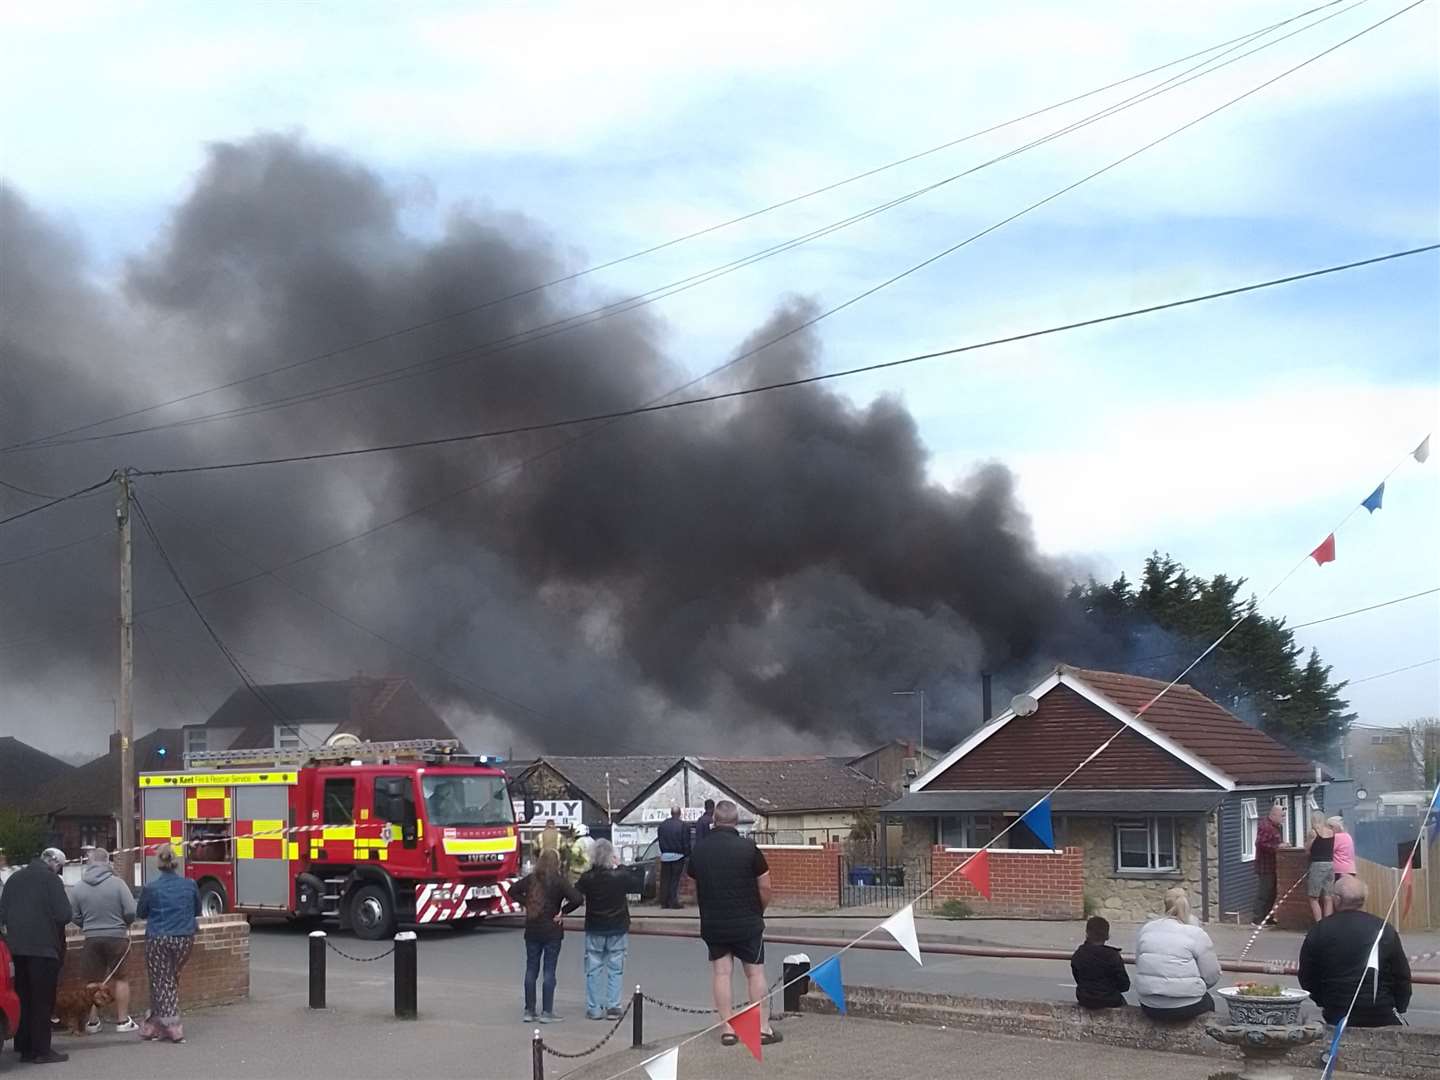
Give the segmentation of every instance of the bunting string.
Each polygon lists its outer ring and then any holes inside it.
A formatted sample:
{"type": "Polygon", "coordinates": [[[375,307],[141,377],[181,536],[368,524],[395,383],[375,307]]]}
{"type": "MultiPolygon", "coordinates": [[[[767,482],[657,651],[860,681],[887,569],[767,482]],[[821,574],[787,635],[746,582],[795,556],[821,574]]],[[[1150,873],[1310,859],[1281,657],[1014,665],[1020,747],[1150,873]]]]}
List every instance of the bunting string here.
{"type": "MultiPolygon", "coordinates": [[[[886,931],[920,964],[921,954],[914,924],[914,906],[956,876],[962,876],[987,898],[989,893],[988,851],[1021,823],[1053,849],[1052,797],[1123,735],[1133,730],[1133,722],[1143,716],[1218,648],[1313,557],[1319,567],[1336,559],[1335,536],[1362,508],[1374,513],[1379,507],[1383,487],[1409,458],[1423,465],[1429,457],[1429,433],[1414,449],[1400,458],[1369,497],[1353,506],[1317,548],[1301,557],[1271,588],[1129,718],[1122,719],[1118,728],[1037,801],[956,866],[938,878],[900,910],[864,931],[814,968],[768,991],[767,1000],[801,979],[812,979],[844,1014],[840,957],[879,931],[886,931]],[[1373,509],[1366,505],[1373,499],[1377,503],[1373,509]]],[[[760,1062],[760,1033],[759,1004],[749,1006],[729,1018],[686,1037],[659,1057],[673,1053],[677,1063],[679,1049],[729,1024],[760,1062]],[[753,1024],[754,1046],[748,1040],[753,1024]],[[739,1032],[743,1016],[746,1034],[739,1032]]],[[[1355,1000],[1335,1031],[1322,1080],[1330,1080],[1341,1039],[1355,1000]]],[[[1439,814],[1440,789],[1438,785],[1431,803],[1431,815],[1439,814]]],[[[640,1066],[632,1064],[606,1079],[617,1080],[640,1066]]],[[[1398,885],[1386,916],[1387,923],[1401,894],[1398,885]]],[[[674,1074],[651,1075],[651,1080],[662,1080],[674,1074]]],[[[1416,851],[1426,830],[1421,830],[1415,845],[1416,851]]],[[[1415,858],[1413,849],[1406,870],[1415,858]]]]}

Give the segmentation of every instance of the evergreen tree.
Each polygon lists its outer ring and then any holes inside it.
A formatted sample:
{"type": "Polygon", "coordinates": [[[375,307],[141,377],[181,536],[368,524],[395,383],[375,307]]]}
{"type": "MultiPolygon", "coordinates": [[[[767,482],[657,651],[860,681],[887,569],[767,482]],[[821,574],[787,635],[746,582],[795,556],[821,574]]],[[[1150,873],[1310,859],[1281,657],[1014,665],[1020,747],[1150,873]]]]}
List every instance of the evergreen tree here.
{"type": "Polygon", "coordinates": [[[1307,756],[1325,757],[1344,735],[1354,717],[1341,695],[1345,683],[1330,682],[1331,669],[1313,649],[1306,660],[1283,619],[1259,615],[1255,597],[1241,598],[1246,579],[1217,575],[1208,580],[1191,574],[1174,558],[1154,552],[1146,560],[1136,588],[1123,574],[1110,585],[1092,580],[1071,590],[1070,599],[1102,641],[1098,651],[1110,665],[1135,674],[1168,680],[1219,636],[1235,626],[1219,647],[1185,676],[1185,681],[1234,713],[1307,756]]]}

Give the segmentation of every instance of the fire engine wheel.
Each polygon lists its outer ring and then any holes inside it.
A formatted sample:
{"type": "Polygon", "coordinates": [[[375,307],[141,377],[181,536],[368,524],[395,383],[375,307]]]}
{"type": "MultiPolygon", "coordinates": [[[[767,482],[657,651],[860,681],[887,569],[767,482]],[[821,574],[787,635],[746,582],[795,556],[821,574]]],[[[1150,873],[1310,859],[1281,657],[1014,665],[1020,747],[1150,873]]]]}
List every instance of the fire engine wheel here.
{"type": "Polygon", "coordinates": [[[380,940],[393,936],[395,929],[395,913],[388,893],[382,886],[372,884],[362,886],[353,893],[350,902],[350,921],[355,934],[363,940],[380,940]]]}
{"type": "Polygon", "coordinates": [[[207,880],[199,886],[199,899],[202,916],[214,916],[226,913],[228,906],[223,886],[212,880],[207,880]]]}

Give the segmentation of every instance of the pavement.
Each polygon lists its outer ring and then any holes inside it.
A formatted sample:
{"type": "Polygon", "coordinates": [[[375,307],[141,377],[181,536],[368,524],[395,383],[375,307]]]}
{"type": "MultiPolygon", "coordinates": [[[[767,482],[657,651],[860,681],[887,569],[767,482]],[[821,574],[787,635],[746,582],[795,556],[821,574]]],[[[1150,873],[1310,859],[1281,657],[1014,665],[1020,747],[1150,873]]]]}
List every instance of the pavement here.
{"type": "MultiPolygon", "coordinates": [[[[776,1027],[784,1036],[783,1043],[763,1049],[764,1061],[758,1064],[743,1046],[723,1047],[714,1034],[702,1035],[679,1048],[679,1076],[686,1080],[773,1080],[777,1077],[837,1080],[872,1080],[876,1077],[1003,1077],[1018,1080],[1215,1080],[1236,1075],[1227,1063],[1197,1056],[1176,1055],[1071,1042],[1049,1041],[855,1018],[806,1014],[789,1017],[776,1027]]],[[[572,1072],[552,1074],[565,1080],[645,1080],[639,1063],[666,1048],[660,1045],[643,1051],[624,1050],[572,1072]]],[[[1337,1077],[1358,1080],[1353,1074],[1337,1073],[1337,1077]]]]}
{"type": "MultiPolygon", "coordinates": [[[[247,1004],[189,1012],[186,1045],[149,1044],[108,1031],[100,1036],[56,1038],[73,1060],[36,1074],[52,1078],[256,1080],[275,1077],[391,1080],[423,1071],[476,1080],[523,1080],[530,1076],[531,1026],[521,1022],[519,988],[524,953],[518,930],[492,926],[464,933],[441,928],[422,930],[419,945],[419,1021],[394,1020],[392,961],[356,962],[329,955],[327,1011],[307,1010],[307,936],[284,924],[256,924],[251,937],[252,998],[247,1004]]],[[[1067,1043],[1021,1040],[971,1032],[962,1035],[915,1026],[809,1015],[784,1021],[785,1042],[772,1049],[768,1077],[923,1076],[929,1063],[947,1064],[937,1075],[952,1075],[959,1061],[977,1063],[967,1074],[1057,1080],[1070,1076],[1201,1078],[1215,1074],[1222,1063],[1192,1057],[1155,1055],[1067,1043]]],[[[846,982],[1027,1000],[1072,1000],[1073,988],[1065,962],[930,955],[920,967],[902,953],[854,950],[843,959],[846,982]]],[[[654,998],[687,1008],[709,1008],[708,973],[703,945],[696,939],[632,935],[625,980],[627,991],[637,982],[654,998]]],[[[542,1028],[547,1045],[574,1054],[594,1045],[610,1026],[584,1020],[581,938],[568,934],[560,959],[557,1004],[567,1021],[542,1028]]],[[[1071,924],[972,922],[931,927],[923,919],[922,940],[943,932],[990,943],[1026,932],[1015,944],[1055,948],[1071,942],[1071,924]]],[[[681,1074],[687,1080],[705,1076],[743,1076],[751,1062],[706,1037],[681,1053],[704,1055],[681,1074]]],[[[707,1025],[709,1017],[646,1005],[646,1042],[673,1040],[707,1025]]],[[[584,1060],[547,1059],[547,1077],[554,1080],[630,1044],[628,1019],[608,1045],[584,1060]]],[[[1440,1029],[1440,987],[1421,987],[1411,1011],[1417,1026],[1440,1029]]],[[[794,927],[851,937],[869,923],[828,920],[817,926],[772,919],[775,934],[794,927]]],[[[386,947],[337,934],[333,944],[354,956],[375,956],[386,947]]],[[[776,945],[766,951],[769,981],[776,980],[785,954],[806,948],[776,945]]],[[[0,1076],[30,1076],[11,1053],[0,1054],[0,1076]]],[[[1293,955],[1299,939],[1267,930],[1272,948],[1293,955]]],[[[576,1072],[575,1076],[609,1077],[611,1072],[576,1072]]],[[[817,961],[827,951],[811,946],[809,953],[817,961]]]]}

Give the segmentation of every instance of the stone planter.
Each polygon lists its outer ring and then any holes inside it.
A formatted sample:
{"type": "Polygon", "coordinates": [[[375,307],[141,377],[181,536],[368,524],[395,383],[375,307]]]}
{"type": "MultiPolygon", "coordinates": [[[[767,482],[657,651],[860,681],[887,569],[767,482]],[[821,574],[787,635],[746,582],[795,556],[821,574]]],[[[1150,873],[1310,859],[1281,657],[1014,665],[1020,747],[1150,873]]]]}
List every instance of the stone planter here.
{"type": "Polygon", "coordinates": [[[1230,1024],[1268,1026],[1299,1025],[1301,1009],[1308,996],[1304,991],[1293,989],[1282,989],[1280,996],[1265,996],[1241,995],[1239,987],[1224,987],[1216,991],[1228,1005],[1230,1024]]]}
{"type": "Polygon", "coordinates": [[[1324,1028],[1317,1022],[1300,1024],[1300,1011],[1308,995],[1299,990],[1282,989],[1280,994],[1263,996],[1240,994],[1241,987],[1226,987],[1216,991],[1226,1002],[1229,1012],[1229,1024],[1209,1023],[1206,1029],[1209,1036],[1224,1044],[1239,1048],[1244,1060],[1240,1080],[1293,1080],[1293,1075],[1285,1066],[1284,1059],[1293,1050],[1323,1037],[1324,1028]]]}

